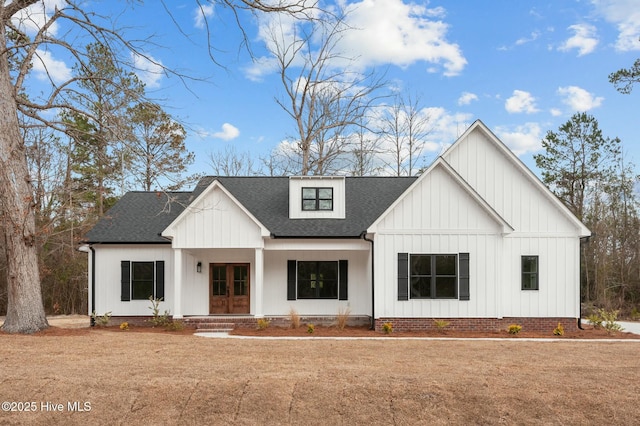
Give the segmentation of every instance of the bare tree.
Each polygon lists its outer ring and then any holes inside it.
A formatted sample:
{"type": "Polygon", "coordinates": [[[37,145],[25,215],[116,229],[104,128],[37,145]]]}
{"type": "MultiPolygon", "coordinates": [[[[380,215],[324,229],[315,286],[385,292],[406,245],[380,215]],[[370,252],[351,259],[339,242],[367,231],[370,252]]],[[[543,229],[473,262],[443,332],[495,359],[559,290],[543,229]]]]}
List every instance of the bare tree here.
{"type": "Polygon", "coordinates": [[[218,176],[249,176],[258,174],[254,167],[254,163],[250,152],[239,152],[233,147],[227,146],[224,150],[209,154],[209,163],[213,169],[213,173],[218,176]]]}
{"type": "MultiPolygon", "coordinates": [[[[55,46],[74,58],[81,68],[87,64],[87,59],[75,43],[80,40],[97,42],[114,52],[120,49],[148,58],[135,44],[127,41],[105,16],[90,11],[91,3],[76,4],[73,0],[69,0],[51,10],[44,10],[46,4],[35,0],[9,0],[0,2],[0,209],[5,251],[7,284],[7,314],[2,329],[14,333],[33,333],[48,326],[43,306],[36,241],[35,206],[32,182],[28,167],[26,148],[20,129],[19,114],[30,118],[32,123],[39,123],[61,131],[66,130],[62,122],[51,119],[50,110],[73,112],[87,115],[88,111],[76,108],[70,96],[83,91],[79,84],[85,77],[77,75],[62,82],[57,81],[48,73],[51,83],[49,92],[34,100],[25,96],[28,75],[37,61],[55,46]],[[31,34],[27,34],[26,26],[20,20],[30,20],[31,6],[41,7],[48,19],[31,34]],[[62,38],[57,38],[51,30],[55,23],[69,24],[62,38]]],[[[237,14],[242,11],[271,12],[287,13],[296,17],[305,17],[310,5],[303,0],[280,1],[273,4],[255,0],[220,0],[237,14]]]]}
{"type": "Polygon", "coordinates": [[[382,109],[382,114],[380,120],[380,142],[382,146],[386,146],[391,154],[392,161],[387,161],[388,166],[394,170],[394,174],[398,176],[407,175],[411,176],[416,174],[419,170],[417,163],[421,156],[425,146],[426,138],[430,131],[430,119],[421,106],[420,97],[410,95],[402,96],[398,95],[395,99],[394,104],[382,109]]]}
{"type": "Polygon", "coordinates": [[[352,149],[348,146],[350,134],[356,132],[362,122],[362,118],[377,98],[377,93],[385,85],[375,72],[365,74],[353,69],[354,58],[347,58],[337,51],[338,45],[345,31],[355,31],[347,25],[343,16],[335,14],[322,19],[291,28],[281,21],[275,21],[270,28],[269,50],[275,59],[285,94],[282,98],[276,98],[276,102],[292,118],[296,130],[293,138],[297,144],[297,152],[300,158],[300,171],[301,175],[329,173],[339,168],[332,164],[352,149]]]}

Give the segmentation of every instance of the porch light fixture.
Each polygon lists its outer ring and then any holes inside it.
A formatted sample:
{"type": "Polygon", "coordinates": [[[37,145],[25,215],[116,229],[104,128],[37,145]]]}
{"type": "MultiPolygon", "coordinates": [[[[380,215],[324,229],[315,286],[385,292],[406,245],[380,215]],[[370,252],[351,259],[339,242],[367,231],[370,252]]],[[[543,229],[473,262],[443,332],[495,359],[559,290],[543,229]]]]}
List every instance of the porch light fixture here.
{"type": "Polygon", "coordinates": [[[197,264],[196,269],[197,273],[201,273],[202,271],[202,262],[198,261],[200,262],[197,262],[197,264]]]}

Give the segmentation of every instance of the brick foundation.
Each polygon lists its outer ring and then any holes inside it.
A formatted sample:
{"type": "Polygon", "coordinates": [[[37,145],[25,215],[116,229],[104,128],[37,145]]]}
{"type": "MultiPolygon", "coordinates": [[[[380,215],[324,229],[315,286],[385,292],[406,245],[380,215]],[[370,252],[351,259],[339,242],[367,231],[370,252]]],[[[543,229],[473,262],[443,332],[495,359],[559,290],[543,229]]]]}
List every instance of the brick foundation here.
{"type": "Polygon", "coordinates": [[[438,328],[435,322],[440,320],[448,322],[447,330],[464,331],[470,332],[475,331],[482,331],[493,332],[506,330],[510,324],[517,324],[522,326],[523,331],[550,332],[556,328],[560,322],[566,331],[577,329],[577,318],[568,318],[554,317],[550,318],[538,317],[506,317],[501,319],[495,318],[386,318],[375,319],[375,329],[382,332],[382,325],[387,322],[391,322],[394,331],[436,331],[438,328]]]}

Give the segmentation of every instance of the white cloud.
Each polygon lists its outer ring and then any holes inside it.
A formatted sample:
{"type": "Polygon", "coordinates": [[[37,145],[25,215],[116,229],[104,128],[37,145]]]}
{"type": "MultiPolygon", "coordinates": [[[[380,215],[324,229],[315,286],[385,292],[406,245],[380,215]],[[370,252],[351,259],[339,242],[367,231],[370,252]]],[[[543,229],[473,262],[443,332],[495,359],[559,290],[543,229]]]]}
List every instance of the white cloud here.
{"type": "Polygon", "coordinates": [[[201,29],[205,28],[207,19],[211,18],[214,14],[214,4],[199,4],[194,11],[194,23],[195,27],[201,29]]]}
{"type": "Polygon", "coordinates": [[[562,115],[562,111],[561,110],[556,108],[553,108],[549,111],[552,116],[556,117],[562,115]]]}
{"type": "Polygon", "coordinates": [[[596,28],[589,24],[576,24],[568,27],[568,29],[574,32],[574,35],[565,41],[558,49],[561,51],[568,51],[574,49],[578,49],[578,56],[582,56],[593,52],[598,44],[598,39],[596,36],[596,28]]]}
{"type": "Polygon", "coordinates": [[[473,93],[467,92],[463,92],[457,101],[458,105],[469,105],[472,101],[476,101],[478,100],[478,96],[473,93]]]}
{"type": "Polygon", "coordinates": [[[558,88],[557,93],[564,98],[562,102],[570,107],[572,112],[584,112],[600,106],[605,98],[601,97],[596,97],[591,93],[577,86],[567,86],[558,88]]]}
{"type": "Polygon", "coordinates": [[[640,9],[637,0],[592,0],[597,12],[603,16],[607,21],[617,26],[619,33],[615,46],[617,50],[622,51],[640,50],[640,9]]]}
{"type": "Polygon", "coordinates": [[[519,38],[521,39],[516,40],[515,44],[518,45],[522,45],[536,40],[540,36],[540,32],[536,31],[535,31],[531,33],[529,37],[519,38]]]}
{"type": "Polygon", "coordinates": [[[47,81],[51,80],[55,83],[59,83],[67,81],[72,77],[72,70],[62,61],[55,59],[50,51],[46,51],[39,49],[37,49],[32,62],[33,69],[36,77],[40,80],[47,81]]]}
{"type": "Polygon", "coordinates": [[[539,150],[541,146],[542,130],[538,123],[530,122],[517,126],[512,129],[506,126],[497,126],[495,129],[496,134],[517,156],[530,152],[535,152],[539,150]]]}
{"type": "Polygon", "coordinates": [[[145,84],[147,88],[156,88],[160,86],[159,82],[164,73],[162,63],[158,60],[147,54],[141,55],[135,53],[131,53],[131,57],[134,67],[134,71],[139,79],[145,84]]]}
{"type": "Polygon", "coordinates": [[[211,134],[212,137],[228,141],[237,138],[241,132],[236,127],[228,123],[223,123],[221,131],[211,134]]]}
{"type": "Polygon", "coordinates": [[[364,66],[373,66],[383,64],[392,64],[403,67],[422,61],[444,68],[443,75],[452,76],[461,73],[467,62],[458,45],[447,40],[448,25],[443,20],[446,11],[440,7],[431,9],[421,4],[413,3],[406,4],[401,0],[363,0],[357,3],[352,3],[347,6],[347,22],[354,30],[346,32],[338,47],[340,51],[358,58],[358,62],[364,66]]]}
{"type": "MultiPolygon", "coordinates": [[[[11,17],[12,24],[32,35],[38,32],[49,20],[56,8],[63,9],[66,5],[66,0],[45,0],[33,4],[26,8],[22,9],[17,13],[11,17]]],[[[52,36],[57,34],[59,28],[58,23],[54,22],[47,28],[47,34],[52,36]]]]}
{"type": "Polygon", "coordinates": [[[536,107],[535,103],[535,99],[529,92],[518,90],[514,90],[512,96],[506,100],[505,105],[505,109],[510,113],[521,113],[523,112],[529,114],[534,113],[539,111],[536,107]]]}
{"type": "MultiPolygon", "coordinates": [[[[448,25],[443,20],[445,13],[443,8],[428,8],[421,4],[410,3],[406,4],[401,0],[363,0],[359,2],[346,4],[346,16],[345,23],[350,29],[342,33],[332,52],[339,56],[358,59],[353,65],[363,68],[390,64],[405,68],[419,62],[428,62],[427,72],[441,72],[448,77],[461,73],[467,63],[459,46],[447,40],[448,25]]],[[[277,38],[282,46],[291,45],[297,30],[296,25],[303,25],[291,17],[279,15],[268,15],[259,22],[259,38],[272,50],[276,50],[272,38],[276,27],[277,38]]],[[[253,65],[245,70],[251,78],[256,79],[273,71],[273,63],[267,58],[260,58],[260,62],[253,65]],[[266,64],[266,68],[261,67],[266,64]]],[[[344,66],[346,62],[336,60],[333,66],[344,66]]],[[[301,59],[293,64],[302,64],[301,59]]]]}
{"type": "Polygon", "coordinates": [[[466,113],[451,113],[440,106],[425,108],[425,112],[428,116],[430,129],[429,133],[426,137],[427,143],[425,147],[425,151],[441,153],[453,143],[467,128],[470,125],[473,118],[472,114],[466,113]]]}

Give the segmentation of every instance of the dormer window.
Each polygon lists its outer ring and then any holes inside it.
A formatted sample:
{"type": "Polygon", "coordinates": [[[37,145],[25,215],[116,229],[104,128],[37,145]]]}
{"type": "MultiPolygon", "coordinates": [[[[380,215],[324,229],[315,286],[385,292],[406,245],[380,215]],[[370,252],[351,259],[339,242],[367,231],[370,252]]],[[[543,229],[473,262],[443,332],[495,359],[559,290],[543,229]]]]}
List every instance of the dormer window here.
{"type": "Polygon", "coordinates": [[[302,211],[333,211],[333,188],[329,187],[302,187],[302,211]]]}

